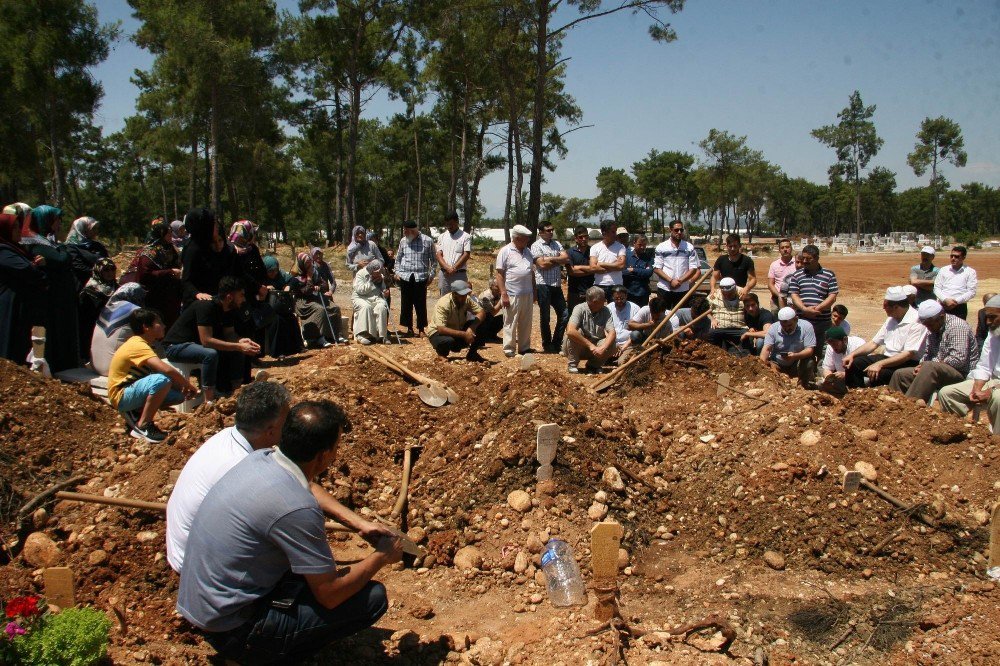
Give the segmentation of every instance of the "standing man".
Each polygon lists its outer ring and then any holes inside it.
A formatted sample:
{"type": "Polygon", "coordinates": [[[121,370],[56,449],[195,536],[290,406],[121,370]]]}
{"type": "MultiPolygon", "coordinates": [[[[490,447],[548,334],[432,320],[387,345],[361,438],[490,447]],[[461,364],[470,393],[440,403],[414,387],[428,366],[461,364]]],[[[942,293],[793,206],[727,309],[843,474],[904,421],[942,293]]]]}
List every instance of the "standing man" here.
{"type": "Polygon", "coordinates": [[[650,291],[649,281],[653,273],[652,265],[644,257],[648,243],[646,236],[640,234],[635,238],[632,247],[627,248],[626,259],[626,266],[623,273],[623,283],[627,288],[629,300],[640,306],[648,306],[651,289],[650,291]]]}
{"type": "Polygon", "coordinates": [[[839,292],[839,286],[835,274],[830,270],[822,267],[819,262],[819,249],[814,245],[807,245],[802,250],[802,269],[793,273],[789,281],[788,291],[791,302],[799,317],[807,321],[812,325],[816,339],[816,350],[822,350],[825,344],[825,332],[831,325],[831,311],[839,292]]]}
{"type": "Polygon", "coordinates": [[[684,239],[684,226],[680,220],[674,220],[670,226],[670,237],[656,247],[652,271],[657,275],[657,296],[664,299],[669,309],[675,307],[691,286],[691,281],[699,276],[700,262],[693,245],[684,239]]]}
{"type": "Polygon", "coordinates": [[[718,282],[725,278],[731,278],[735,281],[741,299],[754,288],[757,282],[753,260],[741,252],[741,241],[738,234],[728,234],[726,241],[727,254],[719,256],[714,265],[711,281],[710,293],[716,293],[718,282]]]}
{"type": "Polygon", "coordinates": [[[768,272],[768,287],[771,294],[771,311],[775,316],[778,310],[788,304],[781,292],[782,286],[786,278],[796,271],[796,265],[790,239],[785,238],[778,240],[779,258],[770,264],[768,272]]]}
{"type": "Polygon", "coordinates": [[[577,305],[586,301],[586,293],[589,288],[594,285],[596,271],[590,265],[589,229],[581,225],[574,228],[574,238],[576,245],[567,251],[569,262],[567,266],[567,278],[568,310],[572,311],[577,305]]]}
{"type": "Polygon", "coordinates": [[[994,437],[1000,432],[1000,395],[997,391],[1000,386],[1000,296],[995,296],[984,305],[986,322],[989,327],[989,334],[980,354],[978,362],[965,381],[947,386],[939,391],[939,399],[945,411],[964,417],[971,408],[986,405],[994,437]]]}
{"type": "Polygon", "coordinates": [[[472,290],[465,281],[456,281],[451,284],[451,292],[441,297],[436,304],[428,331],[428,340],[440,359],[447,359],[450,352],[456,352],[468,347],[466,360],[477,362],[485,361],[477,351],[486,342],[477,331],[487,316],[478,301],[468,297],[472,290]]]}
{"type": "Polygon", "coordinates": [[[439,279],[439,285],[440,295],[443,296],[451,291],[451,284],[457,281],[467,282],[468,278],[466,265],[471,255],[472,240],[470,235],[459,227],[459,219],[456,211],[448,211],[444,221],[446,231],[439,236],[437,245],[436,258],[440,268],[439,279]]]}
{"type": "Polygon", "coordinates": [[[950,265],[941,269],[934,281],[934,295],[947,312],[963,319],[967,319],[968,309],[968,303],[975,295],[978,284],[977,274],[974,269],[964,264],[967,253],[967,248],[963,246],[954,246],[950,253],[950,265]]]}
{"type": "Polygon", "coordinates": [[[906,295],[900,286],[887,288],[882,305],[887,318],[872,340],[844,357],[844,365],[847,370],[846,384],[851,388],[860,388],[866,386],[878,386],[888,384],[897,369],[916,366],[924,351],[928,329],[919,323],[917,310],[909,306],[906,295]],[[880,346],[884,346],[883,354],[872,354],[880,346]]]}
{"type": "Polygon", "coordinates": [[[799,379],[800,384],[807,388],[813,380],[816,368],[814,356],[814,348],[816,341],[811,324],[806,321],[800,321],[791,307],[779,309],[778,322],[771,324],[766,335],[759,357],[770,369],[799,379]]]}
{"type": "Polygon", "coordinates": [[[587,370],[599,370],[607,360],[613,357],[616,351],[616,333],[610,310],[606,305],[605,293],[600,287],[594,286],[586,292],[586,301],[576,306],[570,316],[563,348],[568,361],[568,373],[579,373],[578,363],[582,360],[587,360],[587,370]]]}
{"type": "Polygon", "coordinates": [[[569,315],[561,284],[561,266],[568,264],[570,259],[560,242],[554,239],[554,228],[551,222],[545,221],[540,225],[539,238],[529,247],[534,259],[534,272],[537,289],[540,318],[540,329],[543,350],[547,353],[558,353],[561,347],[569,315]],[[556,323],[554,333],[550,326],[550,306],[556,315],[556,323]]]}
{"type": "Polygon", "coordinates": [[[258,663],[299,663],[330,643],[373,625],[388,609],[385,587],[371,579],[380,569],[401,559],[401,542],[397,537],[379,536],[373,554],[339,569],[327,540],[322,509],[309,486],[335,462],[340,435],[352,429],[346,414],[336,404],[326,400],[300,402],[291,409],[282,430],[279,447],[250,453],[215,484],[202,501],[192,523],[185,550],[176,608],[225,659],[258,663]]]}
{"type": "Polygon", "coordinates": [[[415,221],[408,220],[403,223],[403,236],[400,240],[396,255],[395,273],[399,284],[401,297],[400,325],[406,327],[406,337],[414,337],[413,311],[416,310],[417,330],[416,334],[423,338],[427,324],[427,287],[435,258],[434,243],[432,239],[420,232],[415,221]]]}
{"type": "Polygon", "coordinates": [[[929,403],[933,393],[945,386],[961,382],[978,361],[979,349],[971,328],[965,320],[946,313],[940,303],[934,300],[925,300],[918,308],[918,319],[929,332],[926,342],[926,348],[918,366],[910,368],[901,368],[893,373],[890,385],[894,390],[904,393],[909,397],[929,403]]]}
{"type": "Polygon", "coordinates": [[[934,291],[934,284],[940,269],[933,264],[935,249],[930,246],[923,246],[920,253],[920,263],[911,267],[910,273],[909,284],[917,289],[915,301],[917,305],[927,300],[935,298],[934,291]]]}
{"type": "Polygon", "coordinates": [[[518,354],[524,354],[530,352],[530,341],[533,310],[533,304],[537,299],[535,277],[533,269],[534,258],[528,247],[531,231],[521,225],[515,225],[511,230],[511,243],[503,247],[497,255],[495,266],[501,301],[504,309],[503,346],[505,356],[510,358],[518,354]]]}
{"type": "Polygon", "coordinates": [[[612,298],[612,290],[614,286],[623,284],[622,272],[625,266],[626,249],[616,238],[616,229],[613,220],[603,220],[600,225],[602,240],[590,248],[590,265],[595,273],[595,285],[600,287],[605,291],[606,301],[610,302],[612,298]]]}

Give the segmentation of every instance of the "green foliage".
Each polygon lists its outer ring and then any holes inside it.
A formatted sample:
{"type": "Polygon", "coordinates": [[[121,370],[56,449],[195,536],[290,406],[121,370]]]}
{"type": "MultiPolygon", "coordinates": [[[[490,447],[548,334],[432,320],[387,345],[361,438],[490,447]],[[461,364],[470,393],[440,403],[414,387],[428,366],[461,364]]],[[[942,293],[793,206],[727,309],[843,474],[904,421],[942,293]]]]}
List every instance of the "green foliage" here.
{"type": "Polygon", "coordinates": [[[964,141],[959,124],[942,116],[934,119],[925,117],[917,134],[917,142],[913,151],[907,156],[907,161],[917,176],[922,176],[930,166],[931,176],[929,186],[932,191],[934,200],[933,214],[935,231],[939,223],[938,204],[941,196],[947,189],[947,183],[939,173],[939,163],[947,162],[961,168],[967,164],[967,154],[964,149],[964,141]]]}
{"type": "Polygon", "coordinates": [[[102,612],[87,607],[66,609],[56,615],[47,615],[33,631],[16,641],[18,654],[22,663],[38,666],[88,666],[99,663],[107,656],[108,636],[111,622],[102,612]]]}
{"type": "Polygon", "coordinates": [[[971,230],[963,230],[955,233],[955,239],[957,244],[962,245],[968,248],[978,247],[983,243],[983,235],[977,231],[971,230]]]}

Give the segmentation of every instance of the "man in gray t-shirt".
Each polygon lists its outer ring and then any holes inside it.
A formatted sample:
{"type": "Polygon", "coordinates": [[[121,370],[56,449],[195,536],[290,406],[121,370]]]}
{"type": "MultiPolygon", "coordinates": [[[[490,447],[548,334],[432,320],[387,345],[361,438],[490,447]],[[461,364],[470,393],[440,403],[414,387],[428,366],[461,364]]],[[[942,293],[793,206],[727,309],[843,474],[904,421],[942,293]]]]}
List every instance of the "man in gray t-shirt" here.
{"type": "Polygon", "coordinates": [[[792,376],[797,376],[804,387],[811,384],[815,378],[816,366],[813,353],[817,343],[815,332],[810,322],[799,319],[794,309],[785,306],[779,310],[778,321],[769,325],[760,354],[760,360],[772,370],[792,376]]]}
{"type": "Polygon", "coordinates": [[[335,640],[372,625],[388,609],[384,586],[370,579],[379,569],[401,559],[400,539],[381,536],[372,555],[340,574],[327,542],[322,512],[308,485],[334,462],[339,433],[351,430],[345,413],[330,401],[306,401],[293,406],[284,425],[279,449],[253,452],[224,475],[206,495],[195,516],[187,542],[176,610],[203,633],[207,641],[225,658],[241,661],[249,657],[255,662],[300,661],[335,640]]]}
{"type": "Polygon", "coordinates": [[[586,301],[575,306],[570,316],[563,345],[563,350],[568,360],[568,369],[570,373],[579,373],[578,364],[581,360],[587,360],[587,370],[597,370],[617,352],[616,331],[610,310],[606,306],[606,298],[603,289],[595,286],[588,289],[586,293],[586,301]]]}

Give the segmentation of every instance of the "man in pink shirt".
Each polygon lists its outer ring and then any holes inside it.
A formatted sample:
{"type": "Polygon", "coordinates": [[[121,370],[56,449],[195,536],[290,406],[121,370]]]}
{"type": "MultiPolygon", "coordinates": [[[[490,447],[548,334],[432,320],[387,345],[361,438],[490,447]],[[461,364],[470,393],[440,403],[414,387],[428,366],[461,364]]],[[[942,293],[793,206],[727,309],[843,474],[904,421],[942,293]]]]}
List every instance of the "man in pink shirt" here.
{"type": "Polygon", "coordinates": [[[790,239],[780,239],[778,242],[779,258],[770,264],[768,275],[768,286],[771,293],[771,311],[776,314],[778,310],[786,305],[780,293],[781,286],[785,278],[796,270],[791,243],[790,239]]]}

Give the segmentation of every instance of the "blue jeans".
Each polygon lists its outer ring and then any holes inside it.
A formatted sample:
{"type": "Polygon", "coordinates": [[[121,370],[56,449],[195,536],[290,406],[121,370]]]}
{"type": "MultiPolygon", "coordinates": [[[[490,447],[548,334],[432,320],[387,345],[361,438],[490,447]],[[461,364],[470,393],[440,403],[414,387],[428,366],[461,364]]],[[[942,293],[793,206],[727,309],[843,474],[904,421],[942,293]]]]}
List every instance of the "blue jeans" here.
{"type": "Polygon", "coordinates": [[[567,324],[569,315],[565,298],[560,286],[537,285],[537,294],[540,317],[540,330],[543,347],[560,348],[567,324]],[[556,323],[554,332],[550,330],[550,306],[556,313],[556,323]]]}
{"type": "Polygon", "coordinates": [[[212,388],[216,386],[219,361],[219,352],[214,349],[207,348],[195,343],[181,343],[166,347],[166,358],[171,361],[201,364],[201,389],[212,388]]]}
{"type": "Polygon", "coordinates": [[[219,633],[202,632],[206,639],[222,657],[238,661],[242,664],[295,663],[317,652],[332,642],[356,633],[373,625],[387,611],[388,603],[385,588],[378,582],[370,581],[357,593],[333,609],[327,609],[316,601],[304,580],[301,580],[301,587],[292,606],[286,609],[275,608],[268,596],[259,601],[253,618],[236,629],[219,633]]]}
{"type": "MultiPolygon", "coordinates": [[[[164,374],[154,373],[141,378],[124,388],[117,408],[120,413],[135,411],[141,411],[144,407],[148,397],[156,394],[165,386],[171,385],[172,380],[164,374]]],[[[175,389],[170,389],[162,406],[169,406],[179,404],[184,401],[183,395],[175,389]]]]}

